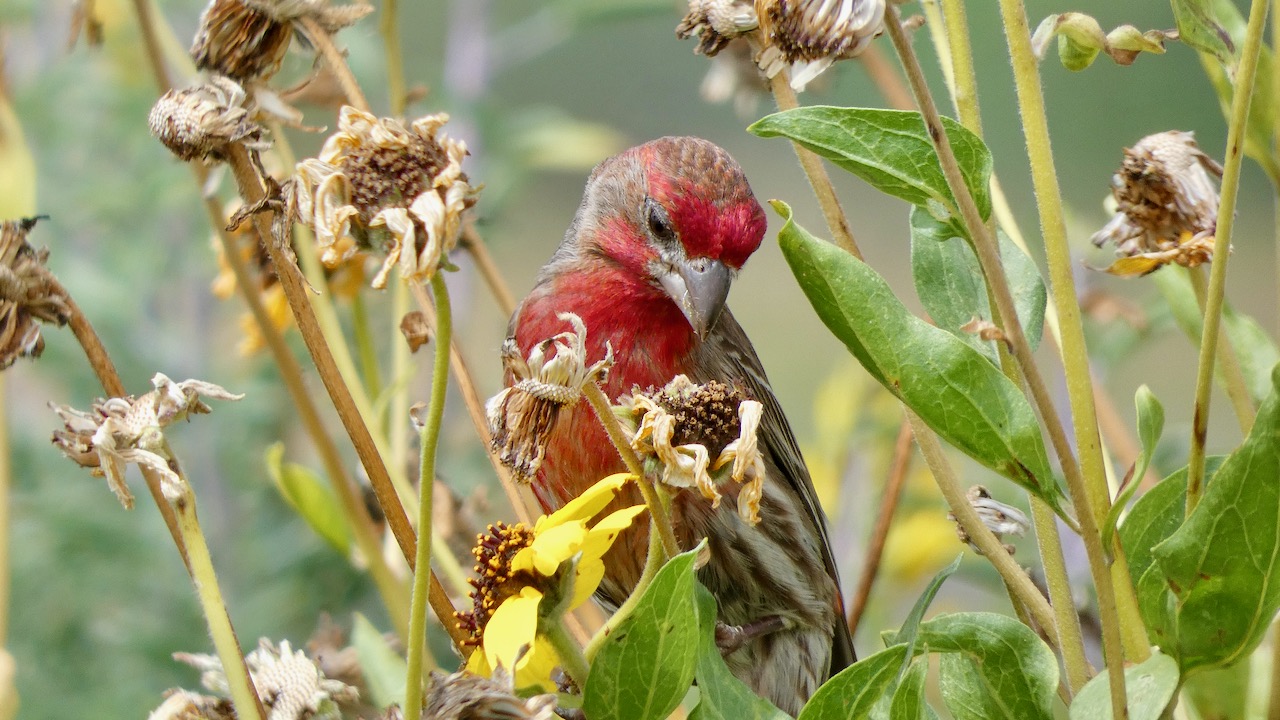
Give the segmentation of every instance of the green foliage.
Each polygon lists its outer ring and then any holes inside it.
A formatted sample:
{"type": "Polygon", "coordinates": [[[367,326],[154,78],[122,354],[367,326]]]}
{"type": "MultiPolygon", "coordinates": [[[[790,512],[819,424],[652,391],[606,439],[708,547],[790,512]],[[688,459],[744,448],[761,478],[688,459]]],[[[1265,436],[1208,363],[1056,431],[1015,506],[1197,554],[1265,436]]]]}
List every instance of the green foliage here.
{"type": "Polygon", "coordinates": [[[1064,498],[1050,469],[1036,415],[1019,389],[979,352],[947,332],[923,322],[908,311],[874,269],[834,246],[818,240],[792,221],[790,207],[775,201],[774,206],[787,222],[778,234],[783,254],[817,314],[875,379],[922,417],[938,434],[983,464],[1009,478],[1062,512],[1064,498]]]}
{"type": "Polygon", "coordinates": [[[1143,32],[1131,25],[1122,25],[1105,34],[1096,19],[1086,14],[1075,12],[1048,15],[1040,24],[1032,37],[1033,50],[1037,58],[1042,59],[1050,41],[1057,36],[1058,55],[1063,66],[1072,71],[1080,71],[1090,66],[1100,53],[1105,53],[1119,65],[1131,65],[1141,52],[1164,54],[1164,40],[1176,35],[1167,31],[1153,30],[1143,32]]]}
{"type": "Polygon", "coordinates": [[[766,700],[758,696],[730,671],[715,640],[717,613],[716,601],[709,591],[699,584],[696,589],[698,614],[701,633],[695,675],[699,692],[699,703],[690,714],[690,720],[784,720],[789,717],[766,700]]]}
{"type": "MultiPolygon", "coordinates": [[[[1274,549],[1280,544],[1280,489],[1274,479],[1280,475],[1280,393],[1274,392],[1260,408],[1252,430],[1244,443],[1221,464],[1191,517],[1151,550],[1152,563],[1138,547],[1130,558],[1138,584],[1139,602],[1156,642],[1179,662],[1184,673],[1204,666],[1224,666],[1239,661],[1259,643],[1280,605],[1280,559],[1274,549]]],[[[1175,505],[1167,490],[1160,499],[1151,501],[1154,510],[1163,507],[1164,513],[1144,512],[1134,533],[1149,536],[1160,514],[1168,524],[1175,505]]],[[[1130,538],[1125,547],[1146,541],[1130,538]]],[[[1280,383],[1280,367],[1273,378],[1280,383]]]]}
{"type": "Polygon", "coordinates": [[[699,665],[700,630],[696,587],[695,564],[700,548],[673,557],[658,572],[630,615],[617,626],[594,657],[583,694],[583,710],[591,720],[653,720],[666,717],[686,695],[699,665]]]}
{"type": "Polygon", "coordinates": [[[1103,547],[1110,547],[1117,521],[1140,484],[1149,466],[1164,427],[1164,410],[1159,401],[1146,385],[1141,385],[1134,396],[1138,422],[1138,438],[1141,446],[1140,453],[1134,464],[1126,474],[1121,489],[1114,501],[1102,531],[1103,547]]]}
{"type": "Polygon", "coordinates": [[[889,715],[891,720],[936,720],[937,716],[925,699],[925,688],[929,665],[927,659],[921,658],[913,661],[893,693],[889,715]]]}
{"type": "Polygon", "coordinates": [[[1058,682],[1058,665],[1054,654],[1032,630],[1014,618],[999,613],[948,613],[920,625],[918,644],[929,651],[946,653],[941,666],[940,687],[948,707],[957,718],[974,717],[1031,720],[1051,718],[1058,682]]]}
{"type": "MultiPolygon", "coordinates": [[[[956,201],[944,176],[921,115],[915,112],[862,108],[811,106],[769,115],[747,128],[760,137],[787,137],[866,181],[879,190],[924,209],[939,222],[947,224],[956,236],[966,237],[956,201]]],[[[991,215],[989,180],[992,169],[992,156],[981,139],[955,121],[944,117],[943,126],[957,158],[966,185],[973,197],[984,221],[991,215]]]]}
{"type": "MultiPolygon", "coordinates": [[[[1180,681],[1177,662],[1157,650],[1144,662],[1124,669],[1125,687],[1130,720],[1159,720],[1176,692],[1180,681]]],[[[1113,717],[1110,696],[1109,675],[1100,671],[1075,697],[1070,708],[1070,720],[1105,720],[1113,717]]]]}
{"type": "Polygon", "coordinates": [[[1231,38],[1221,24],[1216,14],[1217,4],[1214,0],[1170,0],[1181,41],[1194,49],[1212,56],[1220,63],[1225,65],[1231,62],[1235,49],[1231,38]]]}
{"type": "Polygon", "coordinates": [[[322,539],[344,556],[349,555],[353,541],[351,529],[345,518],[338,499],[332,489],[314,472],[302,465],[283,462],[284,443],[275,443],[267,448],[265,455],[265,464],[275,486],[285,500],[322,539]]]}
{"type": "Polygon", "coordinates": [[[391,647],[386,636],[375,628],[363,614],[355,613],[351,638],[372,700],[379,708],[394,704],[403,706],[405,691],[406,663],[401,654],[391,647]]]}
{"type": "Polygon", "coordinates": [[[863,659],[837,674],[815,692],[798,716],[798,720],[857,720],[868,717],[886,690],[897,678],[905,661],[909,658],[907,645],[898,644],[863,659]]]}
{"type": "MultiPolygon", "coordinates": [[[[917,207],[911,213],[911,249],[912,273],[919,298],[934,324],[950,332],[985,355],[994,363],[999,363],[992,341],[982,339],[975,333],[962,328],[974,318],[994,322],[981,268],[969,244],[961,237],[950,232],[951,226],[937,221],[925,211],[917,207]]],[[[1032,348],[1036,348],[1042,336],[1048,291],[1034,261],[1002,233],[998,233],[1002,259],[1020,322],[1032,348]]]]}

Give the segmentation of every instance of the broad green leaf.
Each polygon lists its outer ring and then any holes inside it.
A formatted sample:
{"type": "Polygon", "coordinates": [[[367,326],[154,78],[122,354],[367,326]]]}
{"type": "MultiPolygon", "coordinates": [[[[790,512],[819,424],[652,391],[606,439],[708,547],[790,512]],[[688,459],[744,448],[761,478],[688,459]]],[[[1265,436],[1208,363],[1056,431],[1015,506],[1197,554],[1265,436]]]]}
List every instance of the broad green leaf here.
{"type": "Polygon", "coordinates": [[[1164,411],[1162,405],[1146,384],[1140,386],[1135,395],[1135,401],[1138,423],[1138,435],[1141,449],[1134,465],[1125,476],[1124,482],[1108,514],[1102,536],[1104,547],[1110,548],[1117,521],[1131,497],[1139,486],[1149,466],[1151,458],[1162,433],[1164,424],[1164,411]]]}
{"type": "Polygon", "coordinates": [[[700,701],[690,714],[690,720],[787,720],[788,716],[765,699],[758,696],[729,670],[715,641],[715,629],[717,617],[717,607],[715,599],[707,589],[699,584],[696,589],[699,623],[701,630],[696,676],[700,701]]]}
{"type": "Polygon", "coordinates": [[[1232,62],[1234,47],[1231,39],[1226,30],[1219,22],[1216,14],[1213,0],[1170,0],[1181,42],[1203,53],[1207,53],[1217,59],[1220,64],[1227,65],[1232,62]]]}
{"type": "Polygon", "coordinates": [[[1037,418],[1022,392],[980,353],[946,331],[929,325],[909,312],[875,271],[849,254],[815,238],[792,221],[790,207],[775,200],[774,207],[786,221],[778,236],[783,254],[817,314],[875,379],[897,396],[943,438],[988,467],[1013,480],[1062,513],[1064,498],[1050,469],[1037,418]]]}
{"type": "Polygon", "coordinates": [[[334,491],[308,468],[297,464],[283,462],[284,448],[283,443],[275,443],[266,449],[265,460],[269,474],[281,495],[320,537],[345,556],[351,552],[352,532],[334,491]]]}
{"type": "Polygon", "coordinates": [[[859,661],[834,676],[818,689],[806,704],[799,715],[797,720],[858,720],[869,717],[872,709],[896,677],[904,661],[908,657],[906,645],[896,645],[859,661]]]}
{"type": "MultiPolygon", "coordinates": [[[[1244,658],[1260,642],[1280,606],[1280,466],[1280,391],[1274,390],[1258,410],[1254,426],[1241,446],[1223,462],[1193,513],[1177,531],[1152,551],[1177,603],[1173,609],[1178,638],[1177,657],[1184,672],[1205,666],[1225,666],[1244,658]]],[[[1280,366],[1273,373],[1273,385],[1280,384],[1280,366]]]]}
{"type": "MultiPolygon", "coordinates": [[[[1234,350],[1251,397],[1255,403],[1261,403],[1271,391],[1271,370],[1280,360],[1280,350],[1264,329],[1250,316],[1237,313],[1227,304],[1223,310],[1223,327],[1234,350]]],[[[1169,269],[1156,273],[1153,277],[1176,322],[1192,342],[1198,343],[1202,333],[1202,316],[1186,271],[1169,269]]]]}
{"type": "Polygon", "coordinates": [[[399,653],[392,649],[384,635],[375,628],[369,620],[359,613],[355,613],[352,632],[352,640],[369,692],[369,700],[377,707],[386,707],[392,704],[403,706],[406,674],[406,663],[399,653]]]}
{"type": "MultiPolygon", "coordinates": [[[[917,112],[878,109],[807,106],[766,116],[749,127],[748,131],[762,137],[787,137],[864,180],[879,190],[927,210],[940,221],[951,225],[958,235],[964,234],[956,201],[946,181],[921,115],[917,112]]],[[[966,185],[973,196],[984,221],[991,215],[989,180],[992,169],[991,153],[979,137],[950,118],[942,117],[942,123],[955,155],[966,185]]]]}
{"type": "Polygon", "coordinates": [[[1051,719],[1058,683],[1058,664],[1053,653],[1034,632],[1014,618],[1000,614],[971,612],[941,615],[922,624],[919,629],[918,644],[929,651],[959,654],[971,662],[974,673],[965,673],[955,680],[961,685],[977,683],[968,696],[985,698],[984,707],[998,709],[1000,714],[986,717],[1004,717],[1022,720],[1051,719]]]}
{"type": "Polygon", "coordinates": [[[1050,40],[1056,36],[1058,40],[1058,51],[1061,62],[1068,70],[1079,71],[1088,67],[1100,53],[1105,53],[1120,65],[1131,65],[1139,53],[1164,54],[1164,41],[1177,36],[1169,31],[1151,30],[1144,33],[1131,25],[1122,25],[1105,34],[1098,22],[1091,16],[1076,11],[1047,16],[1040,24],[1032,36],[1032,49],[1037,58],[1042,60],[1050,40]]]}
{"type": "Polygon", "coordinates": [[[1206,668],[1191,675],[1183,685],[1181,697],[1196,710],[1196,716],[1204,720],[1220,720],[1251,717],[1247,711],[1250,698],[1251,662],[1239,662],[1227,668],[1206,668]]]}
{"type": "Polygon", "coordinates": [[[630,615],[618,625],[596,654],[584,689],[582,710],[592,720],[654,720],[667,717],[686,695],[693,681],[698,660],[700,635],[695,590],[697,584],[693,567],[700,548],[675,556],[660,569],[630,615]]]}
{"type": "Polygon", "coordinates": [[[922,658],[912,662],[908,670],[894,693],[890,709],[890,720],[937,720],[937,715],[925,701],[925,686],[929,666],[927,658],[922,658]]]}
{"type": "MultiPolygon", "coordinates": [[[[1137,665],[1125,668],[1124,675],[1129,720],[1159,720],[1178,688],[1179,674],[1177,662],[1157,650],[1145,661],[1137,665]]],[[[1113,717],[1110,697],[1109,676],[1105,671],[1101,671],[1084,686],[1072,701],[1069,714],[1070,720],[1107,720],[1113,717]]]]}
{"type": "Polygon", "coordinates": [[[945,706],[955,720],[1013,720],[1018,717],[1007,708],[1002,707],[987,690],[977,666],[971,657],[955,653],[942,655],[939,662],[938,688],[945,706]]]}
{"type": "MultiPolygon", "coordinates": [[[[1185,501],[1187,468],[1184,467],[1158,483],[1138,499],[1120,526],[1118,532],[1126,557],[1132,580],[1136,585],[1153,562],[1152,548],[1173,534],[1182,524],[1185,518],[1185,501]]],[[[1209,456],[1206,460],[1206,479],[1211,480],[1226,456],[1209,456]]]]}
{"type": "MultiPolygon", "coordinates": [[[[999,362],[993,343],[961,328],[975,318],[991,321],[992,315],[981,268],[969,244],[947,226],[934,220],[928,213],[917,208],[911,214],[912,244],[912,272],[918,296],[934,324],[946,330],[981,352],[994,362],[999,362]]],[[[1038,346],[1042,336],[1047,298],[1046,286],[1034,261],[1002,233],[998,233],[1001,255],[1018,316],[1032,350],[1038,346]]]]}
{"type": "Polygon", "coordinates": [[[936,573],[914,604],[898,632],[886,634],[886,645],[905,644],[914,651],[914,647],[919,627],[925,613],[946,579],[957,571],[964,557],[962,552],[947,566],[936,573]]]}

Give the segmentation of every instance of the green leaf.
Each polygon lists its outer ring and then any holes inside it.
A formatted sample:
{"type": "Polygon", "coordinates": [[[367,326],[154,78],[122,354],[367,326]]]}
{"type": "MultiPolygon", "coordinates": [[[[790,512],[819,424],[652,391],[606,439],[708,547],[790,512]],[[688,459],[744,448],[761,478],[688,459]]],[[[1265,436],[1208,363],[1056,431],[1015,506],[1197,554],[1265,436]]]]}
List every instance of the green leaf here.
{"type": "MultiPolygon", "coordinates": [[[[950,226],[937,222],[926,212],[917,208],[911,214],[912,246],[912,272],[918,296],[933,322],[981,352],[994,362],[999,362],[993,343],[961,328],[976,317],[991,322],[992,315],[981,268],[969,244],[960,236],[950,231],[950,226]]],[[[998,233],[1001,255],[1018,316],[1032,350],[1038,346],[1042,336],[1047,298],[1046,286],[1034,261],[1002,233],[998,233]]]]}
{"type": "Polygon", "coordinates": [[[890,709],[890,720],[937,720],[937,715],[929,706],[925,700],[925,685],[929,666],[926,658],[913,661],[894,693],[890,709]]]}
{"type": "Polygon", "coordinates": [[[905,644],[914,651],[914,646],[918,632],[919,626],[927,609],[936,596],[945,580],[957,571],[964,557],[962,552],[947,566],[941,570],[934,576],[921,594],[917,599],[898,632],[889,634],[886,639],[886,645],[905,644]]]}
{"type": "MultiPolygon", "coordinates": [[[[917,112],[875,109],[807,106],[766,116],[749,127],[748,131],[762,137],[787,137],[864,180],[879,190],[927,210],[940,221],[951,225],[958,235],[964,234],[956,201],[946,181],[921,115],[917,112]]],[[[942,117],[942,124],[956,157],[966,185],[973,196],[983,220],[989,219],[991,210],[989,180],[992,169],[992,154],[979,137],[950,118],[942,117]]]]}
{"type": "Polygon", "coordinates": [[[1164,422],[1164,411],[1162,405],[1146,384],[1140,386],[1135,395],[1135,403],[1138,421],[1138,433],[1141,449],[1135,464],[1126,475],[1121,488],[1108,514],[1102,535],[1104,547],[1110,548],[1117,521],[1144,477],[1163,430],[1164,422]]]}
{"type": "MultiPolygon", "coordinates": [[[[1261,403],[1271,391],[1271,370],[1280,360],[1280,350],[1265,330],[1250,316],[1236,313],[1228,303],[1223,310],[1223,327],[1234,350],[1251,397],[1255,403],[1261,403]]],[[[1166,270],[1152,275],[1164,299],[1178,325],[1193,342],[1198,344],[1202,333],[1202,316],[1186,271],[1180,269],[1176,271],[1166,270]]]]}
{"type": "Polygon", "coordinates": [[[981,675],[972,658],[959,654],[944,654],[939,660],[939,691],[945,706],[955,720],[1014,720],[1017,716],[1011,714],[1007,708],[1003,708],[986,689],[981,675]]]}
{"type": "Polygon", "coordinates": [[[584,689],[583,708],[585,715],[593,720],[654,720],[667,717],[686,695],[693,681],[698,660],[700,634],[695,590],[697,586],[694,565],[700,547],[672,558],[660,569],[630,615],[618,625],[596,654],[584,689]]]}
{"type": "MultiPolygon", "coordinates": [[[[1181,697],[1196,709],[1196,716],[1204,720],[1223,720],[1249,717],[1251,662],[1241,662],[1226,668],[1206,668],[1189,676],[1183,686],[1181,697]]],[[[1261,690],[1266,691],[1265,685],[1261,690]]]]}
{"type": "Polygon", "coordinates": [[[920,625],[918,643],[930,651],[959,654],[971,663],[973,672],[964,671],[953,676],[954,689],[969,698],[984,698],[983,707],[998,710],[998,714],[985,716],[1024,720],[1051,719],[1058,681],[1058,665],[1054,654],[1033,631],[1012,617],[991,613],[974,613],[943,614],[920,625]]]}
{"type": "Polygon", "coordinates": [[[1234,47],[1231,39],[1224,27],[1219,23],[1212,0],[1170,0],[1180,40],[1189,46],[1203,53],[1207,53],[1217,59],[1220,64],[1227,65],[1232,62],[1234,47]]]}
{"type": "Polygon", "coordinates": [[[793,222],[789,206],[776,200],[773,205],[786,222],[778,235],[783,254],[817,314],[869,373],[949,442],[983,464],[1024,487],[1062,514],[1064,497],[1051,471],[1036,416],[1020,390],[981,354],[946,331],[929,325],[911,314],[894,295],[883,279],[864,263],[832,245],[818,240],[793,222]]]}
{"type": "MultiPolygon", "coordinates": [[[[1157,650],[1145,661],[1137,665],[1125,668],[1124,675],[1129,720],[1159,720],[1176,692],[1180,680],[1177,662],[1157,650]]],[[[1113,717],[1110,696],[1109,675],[1103,670],[1086,684],[1072,701],[1069,713],[1070,720],[1108,720],[1113,717]]]]}
{"type": "Polygon", "coordinates": [[[895,645],[859,661],[831,678],[818,689],[806,704],[799,715],[797,720],[856,720],[869,717],[871,711],[897,676],[904,661],[908,657],[906,645],[895,645]]]}
{"type": "Polygon", "coordinates": [[[707,589],[699,584],[696,589],[697,604],[701,637],[695,674],[699,691],[699,703],[690,714],[690,720],[788,720],[788,716],[767,700],[758,696],[729,670],[715,641],[715,629],[717,617],[717,607],[715,599],[707,589]]]}
{"type": "Polygon", "coordinates": [[[266,449],[265,460],[269,474],[281,495],[285,500],[321,538],[345,556],[349,555],[352,542],[352,531],[334,491],[308,468],[297,464],[283,462],[284,448],[283,443],[275,443],[266,449]]]}
{"type": "Polygon", "coordinates": [[[372,623],[360,613],[355,613],[352,632],[352,641],[368,688],[370,699],[376,707],[386,707],[393,704],[403,707],[406,675],[406,662],[389,644],[386,637],[374,627],[372,623]]]}
{"type": "MultiPolygon", "coordinates": [[[[1172,610],[1177,632],[1177,657],[1184,672],[1205,666],[1225,666],[1242,659],[1257,646],[1280,606],[1280,483],[1275,482],[1280,475],[1280,391],[1274,390],[1258,410],[1254,426],[1241,446],[1224,461],[1192,514],[1175,533],[1152,550],[1157,564],[1176,600],[1172,610]]],[[[1280,384],[1280,366],[1273,373],[1273,385],[1280,384]]]]}
{"type": "MultiPolygon", "coordinates": [[[[1185,501],[1187,468],[1184,467],[1158,483],[1138,499],[1118,530],[1120,540],[1125,553],[1133,582],[1137,585],[1144,574],[1155,562],[1152,549],[1175,532],[1185,520],[1185,501]]],[[[1206,478],[1211,480],[1226,456],[1209,456],[1206,460],[1206,478]]]]}

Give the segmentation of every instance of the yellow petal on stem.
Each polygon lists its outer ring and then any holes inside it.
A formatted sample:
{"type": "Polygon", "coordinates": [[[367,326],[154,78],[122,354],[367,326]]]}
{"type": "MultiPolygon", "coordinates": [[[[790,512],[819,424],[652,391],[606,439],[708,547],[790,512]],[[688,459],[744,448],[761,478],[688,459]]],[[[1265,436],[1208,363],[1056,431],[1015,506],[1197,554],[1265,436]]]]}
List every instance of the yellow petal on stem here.
{"type": "Polygon", "coordinates": [[[514,681],[517,691],[536,686],[541,692],[557,692],[557,686],[552,680],[552,675],[559,663],[558,656],[553,646],[546,640],[539,636],[534,642],[532,650],[525,655],[516,671],[514,681]]]}
{"type": "Polygon", "coordinates": [[[499,664],[507,668],[516,667],[517,657],[523,663],[528,662],[531,654],[527,652],[521,657],[522,650],[533,645],[536,635],[539,605],[543,596],[541,592],[531,587],[524,587],[518,596],[509,598],[500,605],[489,620],[483,632],[483,649],[491,665],[495,667],[499,664]]]}
{"type": "Polygon", "coordinates": [[[617,473],[600,480],[576,498],[551,515],[540,518],[536,524],[535,532],[541,532],[546,528],[576,520],[585,521],[595,516],[609,504],[627,482],[633,479],[632,475],[625,473],[617,473]]]}
{"type": "Polygon", "coordinates": [[[473,674],[488,677],[492,674],[493,669],[483,648],[476,648],[466,662],[465,669],[473,674]]]}
{"type": "Polygon", "coordinates": [[[578,553],[587,537],[587,529],[585,521],[575,521],[545,529],[535,533],[535,538],[529,547],[520,550],[512,560],[512,567],[514,571],[533,570],[547,577],[554,575],[560,564],[571,558],[578,553]]]}
{"type": "Polygon", "coordinates": [[[1121,258],[1105,269],[1107,273],[1121,277],[1137,277],[1146,275],[1162,267],[1167,261],[1162,258],[1152,257],[1148,255],[1138,255],[1130,257],[1121,258]]]}
{"type": "Polygon", "coordinates": [[[574,594],[568,609],[576,608],[587,600],[597,588],[603,577],[605,568],[602,558],[615,542],[620,533],[632,524],[635,518],[647,509],[645,505],[637,505],[613,512],[598,523],[590,530],[582,547],[577,574],[574,584],[574,594]]]}

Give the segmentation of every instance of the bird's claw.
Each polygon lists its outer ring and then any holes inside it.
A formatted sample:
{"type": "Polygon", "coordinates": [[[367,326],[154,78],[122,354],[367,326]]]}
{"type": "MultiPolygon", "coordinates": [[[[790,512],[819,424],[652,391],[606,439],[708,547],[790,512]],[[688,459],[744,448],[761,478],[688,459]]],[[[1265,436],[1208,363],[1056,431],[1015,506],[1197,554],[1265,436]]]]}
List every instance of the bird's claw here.
{"type": "Polygon", "coordinates": [[[769,616],[741,625],[730,625],[717,621],[715,631],[715,641],[723,657],[727,656],[740,649],[754,639],[764,635],[782,630],[786,627],[786,622],[780,616],[769,616]]]}

